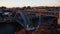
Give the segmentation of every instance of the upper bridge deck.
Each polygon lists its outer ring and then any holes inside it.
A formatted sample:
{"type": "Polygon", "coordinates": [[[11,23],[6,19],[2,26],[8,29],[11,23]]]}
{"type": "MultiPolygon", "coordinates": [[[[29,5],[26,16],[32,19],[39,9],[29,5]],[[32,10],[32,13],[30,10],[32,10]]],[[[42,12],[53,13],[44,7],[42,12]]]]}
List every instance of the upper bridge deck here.
{"type": "MultiPolygon", "coordinates": [[[[23,15],[23,12],[28,15],[26,15],[32,18],[32,17],[38,17],[38,16],[41,17],[43,15],[43,16],[57,17],[58,19],[59,11],[48,11],[44,9],[38,9],[38,10],[36,9],[36,10],[23,10],[21,11],[21,10],[16,10],[17,15],[19,12],[22,12],[23,15]],[[24,11],[22,12],[22,11],[24,11]],[[34,16],[33,16],[34,15],[34,16]]],[[[14,14],[10,12],[11,13],[7,12],[6,14],[8,14],[8,17],[7,18],[5,17],[2,19],[2,22],[4,22],[4,20],[6,21],[6,20],[9,21],[10,20],[11,21],[15,20],[13,19],[14,17],[12,16],[14,14]],[[9,13],[9,14],[8,13],[9,13]]],[[[21,16],[20,16],[21,17],[21,16]]],[[[1,19],[0,20],[1,20],[1,19]]],[[[1,21],[0,21],[1,22],[1,21]]]]}

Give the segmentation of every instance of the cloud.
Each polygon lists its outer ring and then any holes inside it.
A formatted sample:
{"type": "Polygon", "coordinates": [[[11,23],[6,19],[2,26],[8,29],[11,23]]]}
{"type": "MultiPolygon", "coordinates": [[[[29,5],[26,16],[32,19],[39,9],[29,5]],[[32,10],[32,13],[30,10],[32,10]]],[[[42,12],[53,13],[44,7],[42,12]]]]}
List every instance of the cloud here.
{"type": "Polygon", "coordinates": [[[29,6],[60,6],[60,0],[6,0],[6,1],[4,0],[0,0],[0,6],[12,7],[16,7],[29,6]]]}

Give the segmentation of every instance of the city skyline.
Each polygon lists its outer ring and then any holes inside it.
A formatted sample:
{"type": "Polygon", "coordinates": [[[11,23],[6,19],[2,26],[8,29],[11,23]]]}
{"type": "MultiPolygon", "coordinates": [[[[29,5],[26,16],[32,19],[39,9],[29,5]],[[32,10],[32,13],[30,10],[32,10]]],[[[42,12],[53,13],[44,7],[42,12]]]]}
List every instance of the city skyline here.
{"type": "Polygon", "coordinates": [[[36,6],[60,6],[60,0],[0,0],[0,8],[1,6],[12,7],[18,7],[29,6],[33,6],[31,7],[36,6]]]}

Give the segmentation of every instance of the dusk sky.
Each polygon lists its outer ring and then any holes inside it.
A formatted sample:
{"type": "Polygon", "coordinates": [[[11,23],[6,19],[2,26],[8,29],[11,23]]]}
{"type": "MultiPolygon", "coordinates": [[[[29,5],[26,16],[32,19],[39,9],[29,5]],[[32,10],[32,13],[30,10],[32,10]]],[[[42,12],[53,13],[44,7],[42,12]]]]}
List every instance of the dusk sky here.
{"type": "Polygon", "coordinates": [[[0,6],[13,7],[17,7],[30,6],[60,6],[60,0],[0,0],[0,6]]]}

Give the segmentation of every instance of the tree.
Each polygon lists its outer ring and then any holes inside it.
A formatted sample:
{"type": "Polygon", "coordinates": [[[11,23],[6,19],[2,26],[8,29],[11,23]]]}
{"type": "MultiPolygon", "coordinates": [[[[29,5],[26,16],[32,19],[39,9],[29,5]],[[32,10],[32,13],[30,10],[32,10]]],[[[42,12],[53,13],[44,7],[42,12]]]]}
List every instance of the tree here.
{"type": "Polygon", "coordinates": [[[22,9],[22,10],[26,9],[26,7],[25,5],[22,9]]]}
{"type": "Polygon", "coordinates": [[[28,5],[27,9],[31,9],[30,5],[29,7],[28,5]]]}
{"type": "Polygon", "coordinates": [[[3,6],[1,7],[0,8],[5,9],[7,8],[4,6],[3,6]]]}

